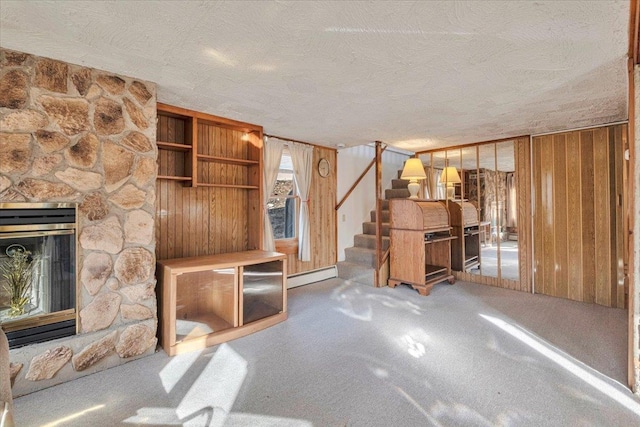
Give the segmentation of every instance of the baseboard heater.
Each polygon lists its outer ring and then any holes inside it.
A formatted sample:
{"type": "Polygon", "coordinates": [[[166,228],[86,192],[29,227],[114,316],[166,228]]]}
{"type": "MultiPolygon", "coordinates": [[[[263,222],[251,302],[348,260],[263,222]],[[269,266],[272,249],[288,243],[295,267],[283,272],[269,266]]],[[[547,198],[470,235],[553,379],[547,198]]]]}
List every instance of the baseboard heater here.
{"type": "Polygon", "coordinates": [[[311,271],[288,276],[287,281],[287,289],[305,285],[316,282],[332,278],[337,277],[337,269],[335,265],[329,267],[311,271]]]}

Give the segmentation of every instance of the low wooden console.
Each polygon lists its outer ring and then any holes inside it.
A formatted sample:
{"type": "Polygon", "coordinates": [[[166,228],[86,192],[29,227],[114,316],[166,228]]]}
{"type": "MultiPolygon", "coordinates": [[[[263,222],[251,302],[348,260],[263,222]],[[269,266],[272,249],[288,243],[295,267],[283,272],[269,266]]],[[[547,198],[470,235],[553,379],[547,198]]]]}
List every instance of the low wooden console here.
{"type": "Polygon", "coordinates": [[[390,277],[387,284],[392,288],[401,283],[409,284],[422,295],[428,295],[435,284],[447,280],[450,284],[454,283],[455,279],[451,272],[451,240],[457,238],[451,235],[451,230],[448,209],[440,202],[406,199],[391,199],[390,204],[390,277]]]}
{"type": "Polygon", "coordinates": [[[157,276],[162,289],[160,305],[162,312],[160,317],[161,345],[170,356],[214,345],[255,332],[283,321],[287,318],[286,279],[286,254],[253,250],[241,252],[158,261],[157,276]]]}

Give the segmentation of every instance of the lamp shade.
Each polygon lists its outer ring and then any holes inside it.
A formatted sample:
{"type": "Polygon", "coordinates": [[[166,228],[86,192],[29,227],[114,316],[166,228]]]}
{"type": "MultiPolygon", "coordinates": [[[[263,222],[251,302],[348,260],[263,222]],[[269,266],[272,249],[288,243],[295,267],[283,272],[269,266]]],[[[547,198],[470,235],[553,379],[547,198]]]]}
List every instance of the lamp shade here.
{"type": "Polygon", "coordinates": [[[461,180],[459,175],[455,167],[449,166],[444,168],[441,174],[440,178],[440,182],[443,183],[453,184],[456,183],[461,183],[461,180]]]}
{"type": "Polygon", "coordinates": [[[406,161],[401,175],[401,179],[409,179],[407,180],[416,179],[426,179],[426,176],[422,162],[419,158],[411,158],[406,161]]]}

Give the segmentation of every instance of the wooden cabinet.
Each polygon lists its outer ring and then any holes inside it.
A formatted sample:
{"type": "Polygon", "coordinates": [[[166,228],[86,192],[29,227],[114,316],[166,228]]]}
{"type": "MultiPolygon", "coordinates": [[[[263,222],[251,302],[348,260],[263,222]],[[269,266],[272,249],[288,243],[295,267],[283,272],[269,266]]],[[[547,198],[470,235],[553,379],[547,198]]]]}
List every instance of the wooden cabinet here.
{"type": "Polygon", "coordinates": [[[446,207],[441,202],[404,199],[391,199],[390,204],[390,277],[388,283],[392,288],[402,283],[410,285],[422,295],[428,295],[435,284],[446,280],[450,283],[454,283],[455,279],[451,272],[451,241],[456,238],[451,235],[449,213],[446,207]]]}
{"type": "Polygon", "coordinates": [[[450,213],[452,234],[458,238],[452,241],[452,248],[451,265],[453,270],[458,271],[469,271],[470,269],[479,267],[481,254],[480,247],[480,235],[481,233],[477,207],[472,203],[465,201],[454,201],[450,200],[446,202],[450,213]]]}
{"type": "Polygon", "coordinates": [[[249,334],[281,322],[287,318],[286,305],[286,256],[279,253],[254,250],[242,252],[158,261],[157,275],[162,288],[160,308],[161,345],[170,356],[200,348],[217,344],[249,334]]]}

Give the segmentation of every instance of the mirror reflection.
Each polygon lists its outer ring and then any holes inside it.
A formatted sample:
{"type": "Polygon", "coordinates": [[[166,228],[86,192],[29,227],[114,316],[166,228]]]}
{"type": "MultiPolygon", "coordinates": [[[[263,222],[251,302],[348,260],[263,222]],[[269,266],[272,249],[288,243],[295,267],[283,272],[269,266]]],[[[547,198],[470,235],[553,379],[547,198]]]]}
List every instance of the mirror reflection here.
{"type": "Polygon", "coordinates": [[[474,173],[470,174],[470,185],[475,187],[478,195],[478,206],[480,214],[480,225],[481,259],[480,269],[476,273],[486,276],[498,277],[498,256],[499,240],[497,235],[499,202],[497,198],[496,171],[496,159],[495,144],[485,144],[478,147],[478,168],[474,173]]]}
{"type": "Polygon", "coordinates": [[[461,243],[452,245],[452,266],[454,270],[502,279],[519,280],[518,234],[516,181],[514,141],[498,142],[439,151],[421,155],[427,176],[424,185],[424,198],[446,201],[450,212],[454,234],[458,233],[461,243]],[[469,210],[478,212],[473,225],[463,218],[471,218],[469,210]]]}
{"type": "Polygon", "coordinates": [[[496,144],[497,158],[497,175],[498,181],[499,199],[502,203],[498,208],[498,220],[499,228],[497,232],[500,249],[499,253],[500,269],[501,278],[513,280],[519,280],[518,249],[517,199],[516,188],[515,161],[514,145],[513,141],[496,144]]]}

